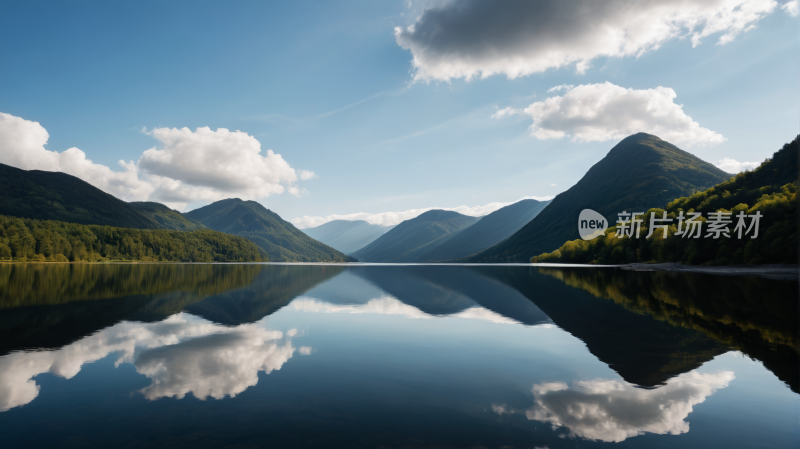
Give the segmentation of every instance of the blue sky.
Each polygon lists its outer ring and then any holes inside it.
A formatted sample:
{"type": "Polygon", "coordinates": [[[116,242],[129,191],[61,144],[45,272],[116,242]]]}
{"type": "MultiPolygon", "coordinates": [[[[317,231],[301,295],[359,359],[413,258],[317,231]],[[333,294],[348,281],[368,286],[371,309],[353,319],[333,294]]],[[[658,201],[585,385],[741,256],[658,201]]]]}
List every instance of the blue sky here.
{"type": "MultiPolygon", "coordinates": [[[[5,2],[0,20],[0,112],[12,116],[0,138],[0,162],[25,168],[66,170],[126,200],[155,200],[189,210],[219,198],[238,196],[256,200],[302,227],[343,215],[388,224],[432,207],[461,208],[463,212],[479,214],[524,197],[551,197],[571,187],[630,130],[652,131],[620,118],[579,131],[573,123],[561,119],[567,100],[584,101],[588,88],[547,92],[557,85],[590,86],[604,95],[616,91],[632,102],[667,98],[653,93],[658,86],[674,90],[674,104],[664,113],[679,114],[700,128],[667,130],[660,136],[711,163],[727,158],[742,162],[762,161],[800,132],[797,2],[752,0],[744,4],[762,8],[752,18],[721,20],[727,0],[709,0],[712,16],[688,6],[672,7],[677,17],[686,12],[707,20],[693,30],[706,30],[695,47],[688,27],[671,37],[647,41],[631,54],[611,55],[571,41],[557,48],[570,61],[559,66],[540,65],[552,32],[526,21],[524,34],[473,23],[488,15],[464,9],[445,16],[448,2],[5,2]],[[560,95],[565,100],[542,118],[540,137],[532,136],[534,120],[524,108],[560,95]],[[230,179],[214,174],[215,165],[227,160],[241,161],[242,175],[230,179]],[[195,144],[208,153],[227,151],[217,163],[195,168],[195,144]],[[480,51],[486,41],[517,61],[512,65],[480,51]],[[76,147],[86,155],[70,153],[70,157],[41,153],[41,128],[47,131],[45,150],[57,153],[76,147]],[[426,41],[427,24],[453,35],[426,41]],[[238,159],[235,154],[260,143],[261,155],[238,159]],[[14,140],[27,135],[39,137],[30,149],[14,140]],[[118,160],[138,162],[124,178],[118,160]],[[218,128],[246,133],[258,142],[238,134],[219,137],[218,128]],[[405,41],[394,32],[414,24],[405,41]],[[269,150],[282,160],[255,159],[269,150]],[[459,70],[442,64],[456,60],[466,64],[459,70]],[[492,116],[506,107],[513,113],[499,119],[492,116]],[[575,58],[589,60],[582,74],[575,58]],[[204,137],[194,132],[200,127],[211,128],[204,137]],[[733,30],[730,40],[721,44],[720,38],[733,30]],[[259,179],[261,168],[275,173],[259,179]],[[459,26],[471,31],[461,39],[459,26]],[[259,188],[240,186],[250,181],[259,188]]],[[[606,23],[625,25],[624,13],[609,13],[606,23]]],[[[535,3],[539,15],[547,16],[548,1],[535,3]]],[[[496,8],[518,8],[513,2],[496,8]]]]}

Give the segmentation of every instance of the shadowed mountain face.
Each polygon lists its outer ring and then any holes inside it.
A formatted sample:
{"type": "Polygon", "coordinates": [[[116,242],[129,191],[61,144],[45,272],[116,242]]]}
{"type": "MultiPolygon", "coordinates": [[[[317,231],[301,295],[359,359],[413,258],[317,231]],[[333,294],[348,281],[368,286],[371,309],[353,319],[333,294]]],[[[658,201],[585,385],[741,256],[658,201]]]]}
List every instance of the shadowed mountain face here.
{"type": "Polygon", "coordinates": [[[508,238],[532,220],[548,205],[550,201],[539,201],[531,199],[526,199],[500,209],[486,216],[470,227],[460,232],[451,239],[435,247],[420,258],[423,262],[434,262],[461,259],[488,248],[508,238]]]}
{"type": "Polygon", "coordinates": [[[200,229],[206,229],[208,228],[199,222],[191,220],[185,217],[179,212],[159,203],[153,202],[130,202],[128,204],[141,214],[148,218],[162,227],[168,229],[183,231],[192,231],[200,229]]]}
{"type": "Polygon", "coordinates": [[[425,255],[434,248],[452,238],[460,232],[476,223],[480,218],[467,216],[453,211],[433,210],[424,213],[417,217],[403,222],[365,247],[353,253],[352,256],[363,262],[417,262],[423,259],[425,255]]]}
{"type": "Polygon", "coordinates": [[[185,217],[199,222],[211,229],[248,238],[266,252],[271,262],[344,262],[354,260],[348,256],[310,237],[272,211],[265,208],[257,202],[238,199],[225,199],[186,213],[185,217]]]}
{"type": "Polygon", "coordinates": [[[360,249],[369,244],[393,228],[395,226],[384,226],[374,225],[362,220],[353,221],[343,220],[335,220],[316,227],[301,230],[311,237],[346,254],[350,254],[360,249]]]}
{"type": "Polygon", "coordinates": [[[71,175],[59,172],[49,172],[34,170],[26,171],[0,163],[0,215],[46,220],[55,220],[83,224],[105,225],[128,228],[153,229],[163,228],[159,224],[141,214],[132,206],[71,175]]]}
{"type": "Polygon", "coordinates": [[[731,175],[659,138],[645,133],[639,133],[626,138],[614,147],[605,157],[592,167],[576,185],[557,196],[539,215],[508,239],[469,258],[470,262],[528,262],[531,257],[554,250],[569,240],[579,239],[577,224],[579,214],[584,209],[591,209],[603,215],[610,224],[616,223],[617,214],[624,211],[644,212],[653,207],[661,207],[676,198],[690,195],[696,191],[706,189],[728,179],[731,175]]]}

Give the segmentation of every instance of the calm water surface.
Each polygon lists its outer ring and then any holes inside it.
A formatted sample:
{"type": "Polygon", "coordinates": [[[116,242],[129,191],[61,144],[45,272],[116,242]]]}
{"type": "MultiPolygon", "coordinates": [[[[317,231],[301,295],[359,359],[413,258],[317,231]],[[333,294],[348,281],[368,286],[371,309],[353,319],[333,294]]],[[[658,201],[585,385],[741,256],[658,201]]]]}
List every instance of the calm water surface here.
{"type": "Polygon", "coordinates": [[[4,447],[75,447],[91,445],[112,447],[550,447],[798,447],[800,440],[800,346],[798,339],[798,284],[794,282],[682,273],[629,272],[616,269],[450,266],[131,265],[30,265],[0,265],[0,432],[4,447]]]}

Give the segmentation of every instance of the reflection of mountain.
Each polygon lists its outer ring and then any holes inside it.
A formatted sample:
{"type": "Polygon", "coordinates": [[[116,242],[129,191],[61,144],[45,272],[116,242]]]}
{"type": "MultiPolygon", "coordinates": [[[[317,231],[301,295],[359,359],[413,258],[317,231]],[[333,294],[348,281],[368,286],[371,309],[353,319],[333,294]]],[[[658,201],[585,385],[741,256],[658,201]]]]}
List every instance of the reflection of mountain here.
{"type": "Polygon", "coordinates": [[[599,298],[608,299],[630,311],[682,328],[697,330],[727,347],[731,347],[759,360],[795,391],[800,391],[800,332],[797,305],[797,283],[752,277],[717,276],[705,274],[670,272],[658,272],[638,273],[616,270],[558,269],[539,268],[540,272],[560,280],[568,285],[582,289],[599,298]]]}
{"type": "Polygon", "coordinates": [[[286,305],[293,299],[318,284],[342,272],[345,268],[341,266],[300,266],[270,265],[264,267],[252,283],[244,287],[209,297],[200,302],[188,305],[183,310],[221,324],[233,325],[257,321],[286,305]]]}
{"type": "Polygon", "coordinates": [[[299,294],[342,271],[342,267],[186,264],[154,265],[34,265],[0,265],[0,311],[0,356],[16,349],[33,348],[58,348],[122,320],[158,321],[183,309],[215,322],[230,325],[256,321],[286,305],[299,294]]]}
{"type": "Polygon", "coordinates": [[[649,387],[665,384],[671,378],[693,370],[714,357],[735,348],[763,362],[765,366],[798,392],[797,316],[791,300],[796,284],[755,278],[720,277],[682,273],[631,272],[606,269],[544,269],[503,266],[373,266],[191,265],[0,265],[0,355],[19,349],[61,347],[124,320],[155,322],[183,310],[217,323],[233,326],[256,321],[301,297],[296,308],[311,311],[396,314],[416,318],[447,316],[531,325],[552,322],[583,341],[591,352],[632,384],[649,387]]]}
{"type": "MultiPolygon", "coordinates": [[[[627,381],[634,384],[650,387],[662,384],[668,379],[696,368],[717,355],[727,352],[729,348],[699,331],[674,326],[624,309],[608,301],[601,301],[582,290],[571,287],[556,279],[540,275],[535,268],[507,267],[474,267],[476,272],[498,280],[516,289],[532,301],[560,327],[583,341],[591,352],[617,372],[627,381]]],[[[588,271],[601,269],[583,269],[588,271]]]]}
{"type": "Polygon", "coordinates": [[[517,291],[495,280],[481,276],[476,276],[473,271],[457,266],[415,266],[393,267],[364,266],[351,269],[353,273],[365,279],[396,298],[427,313],[437,315],[448,315],[457,313],[471,307],[480,306],[526,325],[542,324],[551,321],[546,315],[517,291]]]}

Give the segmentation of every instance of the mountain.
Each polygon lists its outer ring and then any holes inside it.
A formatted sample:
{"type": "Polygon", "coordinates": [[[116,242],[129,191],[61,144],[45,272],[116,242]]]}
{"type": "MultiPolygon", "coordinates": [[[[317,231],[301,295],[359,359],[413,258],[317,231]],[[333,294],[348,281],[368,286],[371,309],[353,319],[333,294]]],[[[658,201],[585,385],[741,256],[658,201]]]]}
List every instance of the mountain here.
{"type": "Polygon", "coordinates": [[[352,258],[324,244],[313,239],[273,212],[254,201],[245,201],[237,198],[218,201],[207,206],[183,214],[186,218],[197,221],[211,229],[248,238],[269,254],[269,260],[273,262],[342,262],[355,261],[352,258]]]}
{"type": "Polygon", "coordinates": [[[374,225],[362,220],[353,221],[343,220],[335,220],[316,227],[301,230],[311,237],[346,254],[350,254],[374,241],[395,226],[384,226],[374,225]]]}
{"type": "Polygon", "coordinates": [[[745,171],[707,190],[673,200],[661,208],[645,210],[640,238],[616,237],[616,226],[605,230],[607,237],[590,240],[569,241],[553,252],[534,256],[530,262],[617,264],[643,262],[679,262],[687,264],[708,264],[719,265],[742,264],[797,264],[798,210],[797,196],[800,144],[798,136],[753,171],[745,171]],[[721,210],[730,211],[729,237],[692,239],[676,236],[679,213],[691,211],[699,213],[708,220],[710,213],[721,210]],[[653,214],[660,218],[666,211],[668,218],[673,220],[665,239],[662,232],[656,232],[649,238],[643,238],[649,234],[649,217],[653,214]],[[754,232],[740,236],[734,231],[740,220],[735,217],[741,212],[748,216],[745,223],[749,227],[753,216],[760,214],[757,237],[754,232]]]}
{"type": "Polygon", "coordinates": [[[179,212],[168,207],[160,203],[152,202],[131,202],[127,203],[138,212],[157,224],[161,227],[172,230],[187,231],[192,231],[202,229],[207,229],[207,227],[199,222],[191,220],[185,217],[179,212]]]}
{"type": "Polygon", "coordinates": [[[130,205],[73,176],[63,173],[34,170],[26,171],[0,163],[0,215],[46,220],[55,220],[80,224],[107,225],[126,228],[157,229],[162,227],[143,215],[130,205]]]}
{"type": "Polygon", "coordinates": [[[557,196],[539,215],[508,239],[469,258],[469,262],[528,262],[531,257],[554,250],[567,241],[580,238],[577,226],[578,216],[583,209],[591,209],[603,215],[611,225],[616,223],[617,214],[626,211],[645,212],[651,207],[657,207],[677,198],[690,195],[724,181],[733,176],[653,135],[638,133],[622,140],[601,160],[592,167],[577,184],[557,196]]]}
{"type": "Polygon", "coordinates": [[[431,262],[461,259],[488,248],[508,238],[538,215],[549,203],[549,201],[543,202],[531,199],[526,199],[500,209],[484,217],[476,223],[430,251],[422,257],[422,261],[431,262]]]}
{"type": "Polygon", "coordinates": [[[453,237],[459,232],[478,222],[481,218],[467,216],[453,211],[437,210],[432,210],[422,214],[416,218],[404,221],[365,247],[353,253],[352,256],[363,262],[416,262],[429,251],[453,237]]]}

